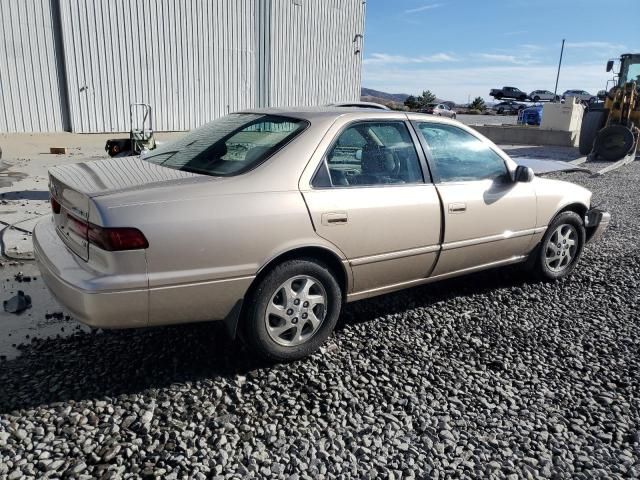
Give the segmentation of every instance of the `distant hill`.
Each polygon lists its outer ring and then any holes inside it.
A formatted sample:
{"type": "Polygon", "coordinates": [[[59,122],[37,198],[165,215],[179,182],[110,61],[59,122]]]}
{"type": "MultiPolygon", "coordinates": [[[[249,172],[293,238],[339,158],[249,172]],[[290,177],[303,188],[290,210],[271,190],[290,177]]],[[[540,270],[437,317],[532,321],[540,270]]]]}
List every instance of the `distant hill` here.
{"type": "Polygon", "coordinates": [[[374,97],[380,99],[401,103],[405,102],[403,101],[410,95],[401,93],[393,94],[389,93],[367,88],[361,88],[361,97],[374,97]]]}

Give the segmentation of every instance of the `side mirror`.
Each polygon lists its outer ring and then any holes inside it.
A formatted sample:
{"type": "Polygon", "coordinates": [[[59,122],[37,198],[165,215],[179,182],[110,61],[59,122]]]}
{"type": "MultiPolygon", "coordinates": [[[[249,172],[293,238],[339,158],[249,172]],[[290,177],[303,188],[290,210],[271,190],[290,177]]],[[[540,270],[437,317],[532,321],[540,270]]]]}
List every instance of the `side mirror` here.
{"type": "Polygon", "coordinates": [[[614,64],[614,62],[613,60],[609,60],[606,65],[606,72],[611,72],[613,68],[614,64]]]}
{"type": "Polygon", "coordinates": [[[522,182],[526,183],[532,181],[534,177],[534,173],[532,169],[522,165],[518,165],[515,171],[514,180],[516,182],[522,182]]]}

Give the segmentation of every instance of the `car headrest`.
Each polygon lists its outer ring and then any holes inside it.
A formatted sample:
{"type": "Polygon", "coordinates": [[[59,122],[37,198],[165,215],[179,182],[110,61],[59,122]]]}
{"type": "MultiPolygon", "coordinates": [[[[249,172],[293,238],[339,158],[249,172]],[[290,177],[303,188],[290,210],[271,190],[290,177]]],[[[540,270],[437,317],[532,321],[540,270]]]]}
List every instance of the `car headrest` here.
{"type": "Polygon", "coordinates": [[[390,174],[394,172],[396,168],[396,162],[392,152],[384,147],[374,146],[376,147],[367,147],[362,150],[362,173],[371,174],[390,174]]]}
{"type": "Polygon", "coordinates": [[[245,155],[244,162],[250,163],[262,157],[270,150],[271,146],[257,146],[248,150],[245,155]]]}

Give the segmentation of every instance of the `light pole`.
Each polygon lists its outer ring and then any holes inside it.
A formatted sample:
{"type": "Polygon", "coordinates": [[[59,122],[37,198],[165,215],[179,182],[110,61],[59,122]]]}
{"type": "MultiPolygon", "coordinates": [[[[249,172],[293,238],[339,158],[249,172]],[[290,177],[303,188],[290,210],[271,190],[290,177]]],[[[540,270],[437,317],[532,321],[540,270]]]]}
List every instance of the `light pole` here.
{"type": "Polygon", "coordinates": [[[554,96],[553,100],[555,103],[557,96],[557,90],[560,72],[562,62],[564,46],[565,44],[565,39],[563,39],[562,42],[561,50],[558,68],[555,86],[554,92],[554,96]]]}

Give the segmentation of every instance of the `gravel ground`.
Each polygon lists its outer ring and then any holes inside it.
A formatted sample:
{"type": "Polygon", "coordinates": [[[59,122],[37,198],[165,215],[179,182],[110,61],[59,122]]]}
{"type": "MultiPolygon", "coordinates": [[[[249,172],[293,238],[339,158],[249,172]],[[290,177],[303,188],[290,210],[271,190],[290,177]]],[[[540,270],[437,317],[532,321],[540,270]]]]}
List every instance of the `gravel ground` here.
{"type": "Polygon", "coordinates": [[[640,474],[640,356],[639,315],[640,259],[638,255],[640,161],[600,178],[591,178],[581,174],[559,174],[595,190],[595,200],[611,210],[614,222],[603,242],[588,247],[575,275],[557,284],[532,283],[515,268],[486,272],[349,305],[327,347],[311,358],[288,365],[265,366],[251,358],[240,344],[230,344],[217,326],[203,325],[105,333],[79,332],[65,338],[37,339],[21,347],[22,355],[0,363],[0,478],[79,478],[357,478],[637,478],[640,474]]]}

